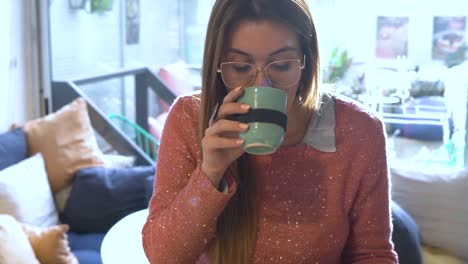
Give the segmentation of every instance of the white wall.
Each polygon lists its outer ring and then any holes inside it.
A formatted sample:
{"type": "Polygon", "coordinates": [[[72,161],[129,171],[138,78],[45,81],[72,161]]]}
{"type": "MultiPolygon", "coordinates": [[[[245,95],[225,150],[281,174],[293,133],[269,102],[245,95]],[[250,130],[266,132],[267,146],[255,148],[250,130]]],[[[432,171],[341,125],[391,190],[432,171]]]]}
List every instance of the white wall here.
{"type": "Polygon", "coordinates": [[[120,69],[123,63],[125,67],[134,67],[145,66],[153,68],[175,61],[179,54],[177,10],[177,1],[151,0],[140,0],[140,40],[138,44],[132,45],[126,45],[124,32],[125,20],[120,20],[124,16],[120,1],[114,1],[112,10],[101,14],[91,13],[84,10],[77,10],[69,9],[69,0],[54,0],[50,8],[51,43],[53,67],[53,79],[58,80],[65,80],[85,76],[107,73],[120,69]]]}
{"type": "Polygon", "coordinates": [[[425,1],[417,0],[356,0],[352,1],[346,0],[335,0],[331,1],[321,0],[309,0],[311,10],[317,29],[321,52],[321,58],[322,64],[326,64],[333,48],[338,47],[342,49],[347,49],[356,62],[366,62],[375,57],[377,22],[377,16],[409,16],[408,58],[410,63],[417,65],[432,63],[432,40],[433,16],[466,16],[468,21],[468,2],[464,0],[429,0],[425,1]]]}
{"type": "Polygon", "coordinates": [[[8,92],[9,80],[9,75],[10,53],[10,42],[8,38],[2,36],[9,36],[10,30],[10,10],[11,8],[10,1],[6,1],[6,2],[0,10],[0,35],[5,41],[0,41],[0,133],[7,128],[10,119],[9,114],[8,92]]]}
{"type": "Polygon", "coordinates": [[[37,97],[38,84],[35,80],[38,75],[38,71],[35,65],[33,43],[34,39],[31,27],[32,23],[30,13],[34,8],[33,1],[22,1],[8,0],[3,2],[2,8],[0,10],[0,35],[2,39],[0,42],[0,132],[8,129],[12,123],[23,123],[38,116],[39,112],[38,106],[39,98],[37,97]]]}

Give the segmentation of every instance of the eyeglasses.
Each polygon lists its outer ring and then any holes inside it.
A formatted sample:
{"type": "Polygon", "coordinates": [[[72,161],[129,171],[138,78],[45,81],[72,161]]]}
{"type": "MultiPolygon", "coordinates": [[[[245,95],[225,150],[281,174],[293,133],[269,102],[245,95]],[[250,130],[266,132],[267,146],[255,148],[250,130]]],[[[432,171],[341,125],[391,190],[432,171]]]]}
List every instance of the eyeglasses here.
{"type": "Polygon", "coordinates": [[[230,88],[235,88],[241,86],[250,86],[255,82],[258,72],[263,71],[266,77],[270,82],[272,86],[280,88],[286,88],[294,85],[298,83],[300,79],[302,71],[305,66],[305,55],[302,63],[300,59],[292,59],[280,60],[269,63],[265,68],[257,68],[252,64],[240,62],[227,62],[221,63],[217,71],[220,74],[225,85],[230,88]]]}

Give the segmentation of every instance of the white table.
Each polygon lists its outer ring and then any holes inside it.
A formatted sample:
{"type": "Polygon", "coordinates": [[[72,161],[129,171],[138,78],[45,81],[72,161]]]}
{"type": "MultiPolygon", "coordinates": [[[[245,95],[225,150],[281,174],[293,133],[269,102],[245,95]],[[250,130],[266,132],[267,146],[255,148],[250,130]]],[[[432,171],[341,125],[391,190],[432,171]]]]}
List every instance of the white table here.
{"type": "Polygon", "coordinates": [[[145,209],[126,216],[113,226],[104,237],[101,247],[101,257],[104,264],[120,264],[118,263],[126,264],[130,263],[139,264],[147,264],[149,263],[143,251],[141,232],[149,211],[145,209]]]}

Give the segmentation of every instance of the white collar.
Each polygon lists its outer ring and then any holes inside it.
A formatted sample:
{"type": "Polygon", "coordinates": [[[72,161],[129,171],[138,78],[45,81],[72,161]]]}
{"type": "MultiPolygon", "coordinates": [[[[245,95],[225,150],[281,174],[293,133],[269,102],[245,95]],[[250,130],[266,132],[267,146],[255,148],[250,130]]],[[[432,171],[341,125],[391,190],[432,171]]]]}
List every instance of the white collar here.
{"type": "Polygon", "coordinates": [[[335,131],[335,105],[334,98],[329,94],[324,93],[322,96],[321,104],[319,110],[315,113],[310,122],[305,135],[302,142],[321,152],[336,152],[335,131]]]}

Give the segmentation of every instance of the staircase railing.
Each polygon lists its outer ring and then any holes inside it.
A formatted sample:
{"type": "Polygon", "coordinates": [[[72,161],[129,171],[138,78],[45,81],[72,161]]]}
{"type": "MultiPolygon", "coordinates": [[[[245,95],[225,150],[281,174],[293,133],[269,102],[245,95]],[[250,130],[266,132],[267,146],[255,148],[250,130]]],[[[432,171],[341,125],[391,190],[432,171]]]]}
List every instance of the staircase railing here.
{"type": "Polygon", "coordinates": [[[149,89],[155,92],[161,99],[170,104],[174,101],[176,97],[174,93],[168,89],[166,85],[152,72],[146,68],[137,68],[133,69],[124,70],[107,74],[68,81],[52,81],[52,111],[55,111],[79,97],[84,98],[87,102],[89,115],[93,128],[119,153],[126,155],[131,155],[136,157],[136,164],[141,165],[154,165],[154,161],[116,126],[111,121],[90,99],[78,86],[91,84],[118,78],[130,76],[134,76],[135,88],[135,103],[136,123],[145,130],[148,130],[148,101],[149,89]]]}

